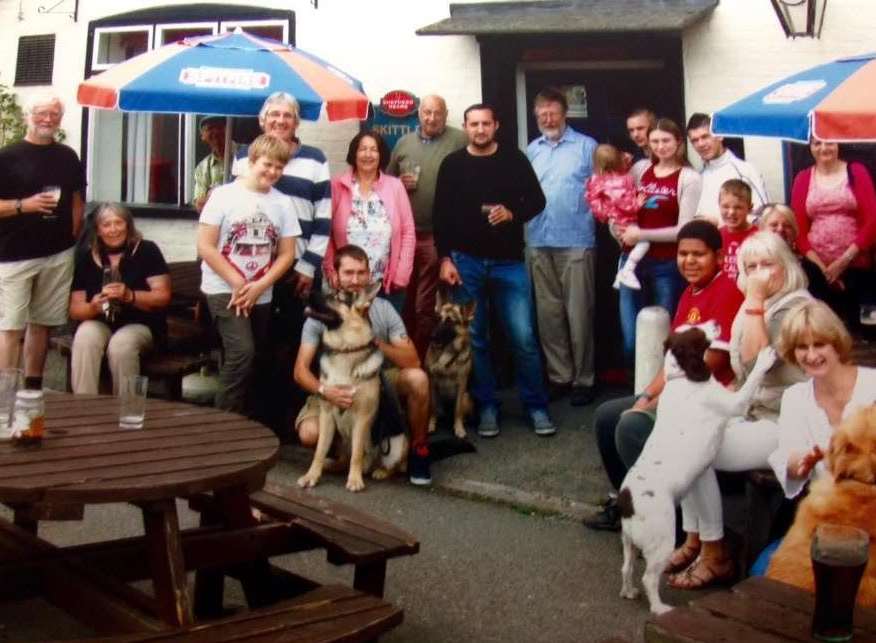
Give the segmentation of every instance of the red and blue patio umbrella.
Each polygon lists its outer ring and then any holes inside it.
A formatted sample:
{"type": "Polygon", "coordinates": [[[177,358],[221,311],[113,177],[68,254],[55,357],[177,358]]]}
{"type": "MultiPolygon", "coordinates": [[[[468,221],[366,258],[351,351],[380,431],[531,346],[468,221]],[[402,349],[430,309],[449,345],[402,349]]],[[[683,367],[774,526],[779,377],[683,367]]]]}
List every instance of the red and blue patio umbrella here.
{"type": "Polygon", "coordinates": [[[734,136],[763,136],[807,143],[812,135],[820,139],[839,142],[876,142],[876,53],[848,58],[844,58],[806,70],[779,81],[713,114],[712,129],[715,134],[734,136]]]}
{"type": "Polygon", "coordinates": [[[302,119],[317,120],[324,104],[328,120],[366,119],[369,102],[360,82],[317,57],[285,44],[238,31],[219,35],[189,38],[143,53],[79,84],[77,101],[84,106],[125,111],[167,113],[192,113],[231,116],[256,116],[266,97],[277,91],[286,91],[299,101],[302,119]]]}

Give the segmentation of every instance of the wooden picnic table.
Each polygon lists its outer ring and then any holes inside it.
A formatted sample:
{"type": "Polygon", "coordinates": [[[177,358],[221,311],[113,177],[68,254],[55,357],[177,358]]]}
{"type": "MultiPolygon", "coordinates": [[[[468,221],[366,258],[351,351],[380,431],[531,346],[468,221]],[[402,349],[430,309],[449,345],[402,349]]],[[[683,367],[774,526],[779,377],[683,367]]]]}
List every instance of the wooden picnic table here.
{"type": "MultiPolygon", "coordinates": [[[[686,642],[685,643],[728,641],[751,643],[772,643],[813,641],[810,635],[815,596],[798,588],[764,577],[751,577],[739,583],[729,590],[710,593],[684,607],[678,607],[648,622],[645,628],[646,643],[686,642]]],[[[857,607],[854,619],[854,641],[876,641],[876,610],[857,607]]]]}
{"type": "Polygon", "coordinates": [[[3,597],[19,596],[39,570],[42,590],[50,599],[100,631],[153,631],[193,625],[192,601],[187,590],[186,569],[244,561],[246,552],[283,551],[289,539],[282,525],[258,525],[251,512],[248,494],[263,487],[266,474],[278,458],[279,442],[267,428],[240,416],[209,408],[151,399],[147,401],[145,426],[137,431],[118,427],[118,398],[50,393],[46,395],[46,434],[39,444],[21,445],[8,441],[0,441],[0,501],[14,510],[14,524],[0,520],[0,563],[5,563],[3,597]],[[82,519],[85,504],[130,502],[142,509],[145,537],[100,545],[59,548],[37,537],[40,519],[82,519]],[[184,543],[180,530],[175,499],[212,491],[223,514],[223,524],[210,530],[202,530],[184,543]],[[154,585],[154,598],[122,582],[127,573],[136,578],[135,569],[145,563],[154,585]]]}

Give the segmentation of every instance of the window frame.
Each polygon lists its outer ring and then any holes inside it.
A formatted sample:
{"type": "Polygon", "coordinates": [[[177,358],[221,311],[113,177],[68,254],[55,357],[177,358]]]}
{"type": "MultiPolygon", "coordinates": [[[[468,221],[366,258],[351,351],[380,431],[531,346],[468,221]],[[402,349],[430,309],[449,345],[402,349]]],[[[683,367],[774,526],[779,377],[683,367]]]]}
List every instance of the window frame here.
{"type": "Polygon", "coordinates": [[[212,29],[212,33],[203,35],[217,35],[219,33],[219,20],[208,21],[177,23],[158,23],[154,25],[154,31],[153,48],[158,48],[171,43],[162,43],[162,35],[167,31],[178,29],[212,29]]]}
{"type": "MultiPolygon", "coordinates": [[[[235,4],[213,3],[204,4],[194,3],[139,9],[94,20],[89,23],[84,78],[90,78],[115,65],[96,63],[101,35],[110,32],[148,31],[148,51],[158,47],[164,30],[184,28],[211,28],[214,35],[237,28],[268,26],[282,28],[283,42],[295,45],[296,12],[291,10],[235,4]]],[[[197,114],[181,114],[177,145],[179,152],[177,162],[179,173],[176,186],[178,196],[176,204],[148,203],[128,203],[134,215],[154,218],[197,219],[197,214],[185,199],[193,187],[193,179],[190,175],[198,161],[196,157],[196,145],[199,135],[197,128],[197,114]]],[[[100,163],[95,161],[95,130],[99,127],[96,116],[98,109],[86,108],[82,111],[81,150],[88,177],[88,199],[94,198],[92,179],[100,169],[100,163]]]]}
{"type": "Polygon", "coordinates": [[[282,28],[283,34],[282,42],[289,45],[289,22],[277,19],[266,19],[264,20],[238,20],[220,21],[219,28],[219,33],[232,32],[238,27],[245,31],[247,27],[265,27],[278,26],[282,28]]]}
{"type": "Polygon", "coordinates": [[[99,63],[98,58],[100,51],[99,45],[101,36],[106,33],[118,33],[143,32],[147,33],[147,52],[153,50],[154,34],[154,29],[155,25],[147,24],[141,24],[137,25],[125,26],[101,27],[95,28],[92,38],[92,49],[91,72],[104,71],[113,67],[116,63],[99,63]]]}

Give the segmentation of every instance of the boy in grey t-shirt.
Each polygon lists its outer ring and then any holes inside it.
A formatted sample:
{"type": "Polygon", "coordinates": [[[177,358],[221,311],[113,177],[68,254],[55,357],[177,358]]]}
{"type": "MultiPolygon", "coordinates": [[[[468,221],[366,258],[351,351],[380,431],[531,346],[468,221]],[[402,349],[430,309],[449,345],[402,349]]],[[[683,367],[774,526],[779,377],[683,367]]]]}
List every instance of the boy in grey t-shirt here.
{"type": "MultiPolygon", "coordinates": [[[[428,377],[422,369],[415,349],[398,314],[386,300],[375,299],[370,307],[369,316],[375,335],[375,343],[391,366],[384,381],[388,380],[404,406],[410,430],[411,445],[408,466],[409,480],[418,486],[431,484],[427,435],[430,411],[429,384],[428,377]]],[[[308,318],[302,331],[302,339],[294,368],[294,380],[311,396],[294,423],[302,446],[315,446],[318,438],[319,397],[342,409],[352,406],[353,396],[349,388],[325,387],[312,372],[311,368],[320,344],[324,327],[323,322],[308,318]]],[[[335,267],[341,291],[359,293],[371,283],[367,254],[359,246],[349,245],[341,248],[335,254],[335,267]]]]}

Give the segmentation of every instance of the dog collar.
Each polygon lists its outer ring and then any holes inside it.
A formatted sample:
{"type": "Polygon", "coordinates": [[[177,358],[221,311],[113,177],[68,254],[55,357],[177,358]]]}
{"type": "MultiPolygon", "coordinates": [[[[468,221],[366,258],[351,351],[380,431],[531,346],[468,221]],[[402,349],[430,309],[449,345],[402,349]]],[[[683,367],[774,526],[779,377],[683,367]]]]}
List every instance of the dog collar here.
{"type": "Polygon", "coordinates": [[[357,346],[340,349],[330,348],[332,347],[327,347],[323,350],[328,353],[352,353],[364,350],[372,347],[376,347],[376,343],[373,339],[368,342],[364,344],[357,346]]]}

